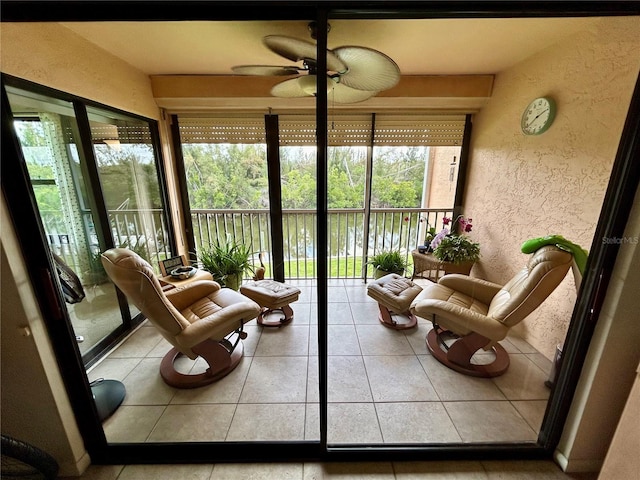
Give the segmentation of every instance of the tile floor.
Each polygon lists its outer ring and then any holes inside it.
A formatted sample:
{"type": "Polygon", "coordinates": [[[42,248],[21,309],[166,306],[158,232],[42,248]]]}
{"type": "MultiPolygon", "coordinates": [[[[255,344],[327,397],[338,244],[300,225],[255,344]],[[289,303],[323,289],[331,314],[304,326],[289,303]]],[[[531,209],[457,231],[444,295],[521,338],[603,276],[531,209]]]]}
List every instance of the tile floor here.
{"type": "Polygon", "coordinates": [[[200,480],[487,480],[596,480],[597,473],[565,474],[552,461],[473,461],[439,462],[323,463],[223,464],[165,465],[92,466],[81,476],[81,480],[175,480],[179,479],[200,480]]]}
{"type": "MultiPolygon", "coordinates": [[[[366,295],[366,286],[360,280],[332,280],[329,285],[328,324],[329,345],[328,443],[412,443],[535,442],[550,391],[543,385],[552,363],[521,339],[511,337],[501,343],[510,352],[511,366],[507,373],[495,379],[484,379],[464,376],[441,365],[427,351],[424,338],[431,325],[422,319],[414,330],[397,331],[386,328],[377,320],[377,303],[366,295]]],[[[160,360],[171,346],[146,322],[109,355],[88,372],[90,380],[102,377],[120,380],[125,384],[127,394],[122,406],[103,424],[109,442],[235,441],[242,440],[319,440],[318,350],[317,345],[316,293],[312,281],[294,282],[302,291],[299,301],[293,304],[295,315],[293,323],[279,329],[259,327],[254,320],[246,325],[245,355],[239,366],[228,376],[213,385],[191,390],[177,390],[164,384],[158,373],[160,360]]],[[[276,478],[323,478],[318,466],[306,468],[299,464],[300,471],[276,478]]],[[[475,473],[467,478],[491,478],[491,468],[484,462],[470,467],[475,473]]],[[[389,471],[374,478],[413,478],[410,470],[400,471],[387,464],[389,471]]],[[[191,478],[237,478],[232,475],[211,476],[211,467],[200,466],[201,472],[191,478]]],[[[204,362],[182,359],[181,369],[202,369],[204,362]]],[[[127,467],[118,478],[140,478],[133,467],[127,467]]],[[[234,467],[216,465],[214,471],[234,467]]]]}

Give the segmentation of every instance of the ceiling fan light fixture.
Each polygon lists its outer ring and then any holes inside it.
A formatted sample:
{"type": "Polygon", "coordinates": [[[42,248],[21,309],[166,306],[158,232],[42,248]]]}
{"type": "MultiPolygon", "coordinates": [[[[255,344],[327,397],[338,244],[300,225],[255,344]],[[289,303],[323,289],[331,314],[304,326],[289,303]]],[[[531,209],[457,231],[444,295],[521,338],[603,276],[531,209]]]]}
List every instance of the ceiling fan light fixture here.
{"type": "MultiPolygon", "coordinates": [[[[315,96],[317,91],[317,75],[306,75],[298,78],[297,81],[302,91],[306,94],[310,96],[315,96]]],[[[327,93],[330,93],[333,89],[335,84],[333,80],[329,78],[327,80],[327,93]]]]}

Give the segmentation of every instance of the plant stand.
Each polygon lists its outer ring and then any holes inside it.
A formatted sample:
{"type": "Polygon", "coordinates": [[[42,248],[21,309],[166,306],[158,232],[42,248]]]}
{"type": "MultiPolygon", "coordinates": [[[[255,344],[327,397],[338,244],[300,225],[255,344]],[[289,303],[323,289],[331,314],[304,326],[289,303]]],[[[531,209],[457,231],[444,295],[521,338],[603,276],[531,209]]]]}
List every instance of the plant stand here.
{"type": "Polygon", "coordinates": [[[472,268],[475,262],[467,262],[460,264],[456,264],[449,262],[440,261],[431,253],[420,253],[417,249],[412,251],[413,263],[413,270],[412,279],[418,278],[422,278],[437,282],[439,278],[446,274],[456,273],[460,274],[469,275],[472,268]]]}

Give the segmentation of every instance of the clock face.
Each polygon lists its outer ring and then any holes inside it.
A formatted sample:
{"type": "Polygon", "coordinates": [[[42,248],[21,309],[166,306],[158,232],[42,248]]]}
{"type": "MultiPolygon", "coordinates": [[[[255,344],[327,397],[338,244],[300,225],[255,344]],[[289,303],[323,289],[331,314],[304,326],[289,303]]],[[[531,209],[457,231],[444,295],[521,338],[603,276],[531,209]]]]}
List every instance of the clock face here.
{"type": "Polygon", "coordinates": [[[534,100],[529,104],[522,115],[521,126],[523,133],[530,135],[537,135],[542,133],[550,127],[555,117],[556,109],[554,100],[545,96],[534,100]]]}

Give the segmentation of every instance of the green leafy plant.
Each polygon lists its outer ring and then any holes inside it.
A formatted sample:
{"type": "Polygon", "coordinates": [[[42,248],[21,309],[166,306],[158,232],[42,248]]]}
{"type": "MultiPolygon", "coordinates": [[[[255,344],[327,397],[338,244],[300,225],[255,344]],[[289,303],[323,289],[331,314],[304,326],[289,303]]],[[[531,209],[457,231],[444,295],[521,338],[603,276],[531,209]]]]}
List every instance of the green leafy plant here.
{"type": "Polygon", "coordinates": [[[373,266],[376,270],[392,273],[403,274],[407,266],[407,261],[398,250],[389,250],[387,251],[383,251],[371,257],[368,263],[373,266]]]}
{"type": "Polygon", "coordinates": [[[435,236],[430,245],[433,249],[433,254],[437,259],[455,264],[474,262],[480,258],[480,248],[479,244],[470,240],[464,233],[470,232],[472,228],[472,220],[464,217],[460,214],[452,224],[451,233],[446,227],[452,220],[446,217],[442,220],[445,228],[435,236]]]}
{"type": "Polygon", "coordinates": [[[253,266],[251,262],[251,252],[249,248],[242,244],[231,242],[211,244],[206,248],[202,248],[198,256],[203,269],[211,273],[214,279],[223,286],[236,289],[239,287],[239,283],[246,272],[253,272],[253,266]]]}
{"type": "Polygon", "coordinates": [[[433,255],[440,260],[458,264],[477,261],[480,257],[480,248],[478,243],[471,241],[467,236],[452,234],[444,237],[434,250],[433,255]]]}

